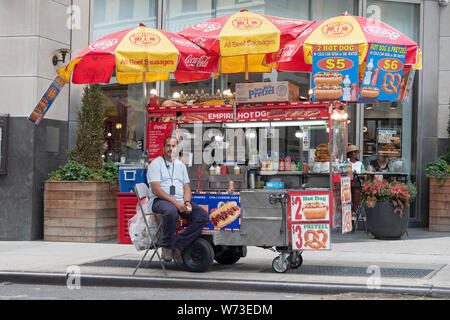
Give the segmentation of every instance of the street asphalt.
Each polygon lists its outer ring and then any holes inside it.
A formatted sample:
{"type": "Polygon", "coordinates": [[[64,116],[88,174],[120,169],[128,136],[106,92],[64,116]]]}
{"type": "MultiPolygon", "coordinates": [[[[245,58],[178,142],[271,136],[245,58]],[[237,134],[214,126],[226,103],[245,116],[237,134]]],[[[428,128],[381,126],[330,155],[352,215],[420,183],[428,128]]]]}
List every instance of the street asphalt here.
{"type": "Polygon", "coordinates": [[[450,298],[450,232],[429,232],[428,229],[410,228],[407,235],[398,240],[378,240],[361,230],[350,234],[331,233],[331,251],[303,251],[303,264],[297,269],[291,269],[284,273],[277,273],[272,270],[272,261],[279,253],[256,247],[247,247],[247,256],[232,265],[221,265],[215,262],[207,272],[199,273],[188,272],[173,262],[166,264],[167,277],[156,260],[152,261],[147,268],[143,263],[134,276],[131,274],[145,251],[137,251],[134,246],[113,241],[98,243],[53,242],[43,241],[0,241],[0,283],[28,283],[57,284],[71,286],[109,286],[187,288],[209,288],[256,291],[279,291],[286,292],[330,294],[351,292],[411,294],[417,296],[450,298]]]}

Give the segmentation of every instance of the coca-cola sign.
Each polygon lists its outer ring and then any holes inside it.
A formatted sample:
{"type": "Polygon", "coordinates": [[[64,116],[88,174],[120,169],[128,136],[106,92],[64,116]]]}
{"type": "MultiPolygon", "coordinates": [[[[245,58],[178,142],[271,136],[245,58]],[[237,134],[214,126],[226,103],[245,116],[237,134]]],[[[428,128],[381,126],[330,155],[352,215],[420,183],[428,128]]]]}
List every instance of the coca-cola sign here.
{"type": "Polygon", "coordinates": [[[109,39],[105,40],[100,40],[95,42],[88,47],[93,50],[96,49],[101,49],[103,50],[110,47],[114,46],[118,41],[117,39],[109,39]]]}
{"type": "Polygon", "coordinates": [[[194,26],[191,28],[205,32],[210,32],[219,29],[221,26],[221,24],[217,22],[213,23],[214,22],[204,22],[206,23],[201,23],[194,26]]]}
{"type": "Polygon", "coordinates": [[[182,38],[177,38],[173,37],[169,39],[174,43],[182,46],[194,48],[199,48],[196,44],[186,39],[182,38]]]}
{"type": "Polygon", "coordinates": [[[198,57],[191,55],[189,55],[185,60],[185,64],[190,67],[205,68],[208,66],[209,61],[211,57],[209,56],[203,55],[198,57]]]}
{"type": "Polygon", "coordinates": [[[168,128],[167,125],[168,127],[167,123],[163,124],[156,124],[156,122],[153,126],[153,129],[156,130],[166,130],[168,128]]]}
{"type": "Polygon", "coordinates": [[[203,47],[205,45],[206,41],[206,39],[201,37],[197,37],[193,39],[192,42],[201,47],[203,47]]]}
{"type": "Polygon", "coordinates": [[[384,37],[389,38],[393,40],[395,40],[401,35],[398,33],[393,31],[382,27],[376,26],[366,26],[365,28],[364,26],[364,31],[372,34],[379,37],[384,37]]]}

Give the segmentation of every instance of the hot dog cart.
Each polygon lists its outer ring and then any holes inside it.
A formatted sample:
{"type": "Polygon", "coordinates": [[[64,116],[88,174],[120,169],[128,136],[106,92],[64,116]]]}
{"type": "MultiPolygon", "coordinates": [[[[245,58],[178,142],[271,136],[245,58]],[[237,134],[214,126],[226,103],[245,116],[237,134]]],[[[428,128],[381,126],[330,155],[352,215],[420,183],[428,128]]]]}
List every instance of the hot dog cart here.
{"type": "Polygon", "coordinates": [[[275,272],[284,272],[291,268],[298,268],[302,263],[302,252],[306,250],[331,250],[330,236],[331,230],[342,225],[340,193],[341,178],[349,173],[345,155],[347,132],[346,105],[339,102],[308,102],[257,103],[166,107],[150,106],[149,111],[148,144],[150,161],[162,153],[162,140],[174,130],[179,140],[178,156],[187,166],[194,201],[210,213],[210,220],[202,232],[202,237],[207,239],[213,247],[215,260],[223,264],[233,264],[246,254],[246,246],[257,246],[281,253],[273,261],[272,266],[275,272]]]}

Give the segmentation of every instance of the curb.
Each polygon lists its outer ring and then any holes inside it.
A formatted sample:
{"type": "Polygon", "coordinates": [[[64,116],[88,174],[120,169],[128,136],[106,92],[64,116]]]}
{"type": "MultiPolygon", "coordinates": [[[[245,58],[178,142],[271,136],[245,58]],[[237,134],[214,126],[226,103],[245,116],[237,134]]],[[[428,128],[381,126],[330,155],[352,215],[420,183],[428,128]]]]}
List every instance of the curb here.
{"type": "Polygon", "coordinates": [[[58,273],[9,272],[0,272],[0,283],[5,282],[27,284],[68,285],[76,281],[81,286],[133,287],[150,288],[174,288],[231,290],[248,291],[262,291],[319,294],[367,293],[378,294],[403,294],[428,297],[450,297],[450,288],[429,286],[392,286],[384,285],[377,288],[369,288],[365,285],[351,284],[315,283],[307,283],[246,280],[208,279],[150,277],[125,276],[103,275],[74,275],[58,273]]]}

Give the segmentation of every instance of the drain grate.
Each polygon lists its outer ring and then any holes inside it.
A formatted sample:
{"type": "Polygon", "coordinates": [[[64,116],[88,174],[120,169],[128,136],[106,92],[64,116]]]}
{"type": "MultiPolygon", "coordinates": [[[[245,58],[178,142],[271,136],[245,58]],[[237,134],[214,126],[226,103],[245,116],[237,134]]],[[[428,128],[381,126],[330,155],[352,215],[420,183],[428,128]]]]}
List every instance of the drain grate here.
{"type": "MultiPolygon", "coordinates": [[[[87,263],[81,265],[81,266],[102,267],[119,267],[130,268],[134,268],[136,267],[140,260],[120,259],[109,259],[105,260],[101,260],[87,263]]],[[[148,259],[144,259],[146,260],[142,263],[143,267],[148,261],[148,259]]],[[[154,261],[158,261],[156,257],[156,260],[152,261],[152,264],[154,261]]]]}
{"type": "MultiPolygon", "coordinates": [[[[337,276],[362,277],[367,277],[373,274],[373,272],[368,272],[368,267],[340,266],[328,266],[304,265],[296,269],[292,269],[288,272],[295,274],[314,275],[337,276]]],[[[381,277],[394,278],[401,278],[420,279],[425,277],[436,271],[435,269],[413,268],[400,268],[380,267],[380,273],[381,277]]],[[[120,259],[106,259],[82,264],[82,266],[91,267],[112,267],[135,268],[140,260],[120,259]]],[[[225,270],[234,267],[214,264],[213,268],[216,269],[225,270]]],[[[273,273],[272,268],[264,268],[266,269],[256,271],[262,273],[273,273]]],[[[156,264],[159,265],[157,259],[152,261],[150,265],[156,264]]],[[[147,263],[148,259],[143,262],[143,267],[147,263]]]]}
{"type": "MultiPolygon", "coordinates": [[[[324,266],[304,265],[297,269],[291,269],[290,273],[310,275],[342,276],[357,277],[367,277],[373,274],[373,271],[369,271],[367,267],[334,266],[324,266]]],[[[432,269],[404,268],[396,268],[380,267],[380,277],[397,278],[405,278],[418,279],[423,278],[436,270],[432,269]]],[[[260,272],[273,272],[273,269],[266,269],[260,272]]]]}

